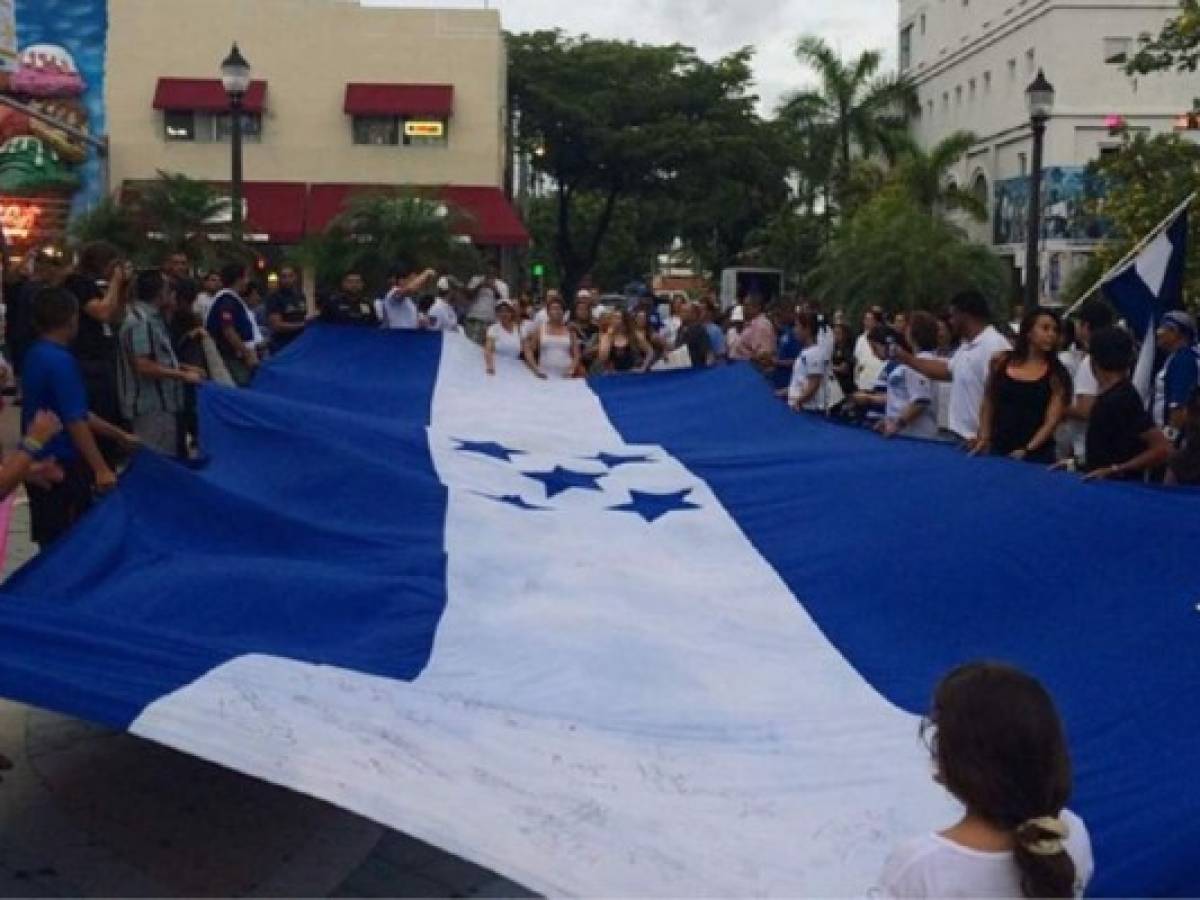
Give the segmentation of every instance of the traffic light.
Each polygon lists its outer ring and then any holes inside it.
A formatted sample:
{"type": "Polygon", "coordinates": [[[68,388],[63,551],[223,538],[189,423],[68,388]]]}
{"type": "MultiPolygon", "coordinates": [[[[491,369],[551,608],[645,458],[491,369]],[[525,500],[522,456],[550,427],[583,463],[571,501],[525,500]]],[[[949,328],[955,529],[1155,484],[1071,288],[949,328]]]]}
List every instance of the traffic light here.
{"type": "Polygon", "coordinates": [[[534,296],[540,298],[543,294],[544,289],[545,265],[541,263],[534,263],[531,268],[532,278],[532,292],[534,296]]]}

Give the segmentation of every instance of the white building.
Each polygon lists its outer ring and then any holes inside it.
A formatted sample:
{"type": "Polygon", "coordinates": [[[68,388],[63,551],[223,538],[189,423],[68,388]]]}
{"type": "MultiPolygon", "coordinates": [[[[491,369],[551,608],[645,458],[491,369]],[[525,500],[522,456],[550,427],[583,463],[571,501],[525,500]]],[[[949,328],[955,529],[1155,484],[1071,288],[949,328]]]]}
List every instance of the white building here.
{"type": "Polygon", "coordinates": [[[1041,269],[1044,298],[1054,300],[1073,268],[1082,264],[1098,236],[1096,225],[1083,214],[1083,202],[1090,188],[1084,176],[1084,166],[1121,142],[1110,133],[1110,117],[1121,116],[1131,128],[1159,132],[1172,130],[1200,93],[1200,78],[1169,73],[1130,79],[1122,65],[1136,49],[1139,34],[1155,34],[1180,6],[1169,0],[900,0],[900,69],[916,83],[921,110],[913,131],[926,148],[959,129],[973,132],[979,141],[956,172],[957,181],[988,201],[990,216],[986,225],[971,224],[971,234],[1013,261],[1015,283],[1022,282],[1031,136],[1024,92],[1041,68],[1058,93],[1045,144],[1044,242],[1041,269]]]}

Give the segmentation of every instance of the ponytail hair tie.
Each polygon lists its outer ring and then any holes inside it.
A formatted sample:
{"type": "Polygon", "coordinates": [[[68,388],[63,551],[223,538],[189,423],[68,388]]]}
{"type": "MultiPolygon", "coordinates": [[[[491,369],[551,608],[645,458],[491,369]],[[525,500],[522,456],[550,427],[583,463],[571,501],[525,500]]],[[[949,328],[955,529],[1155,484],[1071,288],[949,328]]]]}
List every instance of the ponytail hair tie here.
{"type": "Polygon", "coordinates": [[[1068,825],[1059,817],[1038,817],[1026,821],[1016,828],[1016,840],[1023,849],[1034,855],[1045,857],[1056,856],[1066,852],[1064,843],[1070,832],[1068,825]]]}

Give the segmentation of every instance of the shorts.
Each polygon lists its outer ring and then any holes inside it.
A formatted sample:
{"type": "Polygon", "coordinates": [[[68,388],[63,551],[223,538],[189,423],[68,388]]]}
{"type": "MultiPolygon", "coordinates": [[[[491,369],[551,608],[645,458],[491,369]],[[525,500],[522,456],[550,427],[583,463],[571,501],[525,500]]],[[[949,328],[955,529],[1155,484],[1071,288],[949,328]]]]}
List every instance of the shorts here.
{"type": "Polygon", "coordinates": [[[175,413],[159,411],[142,414],[133,418],[133,430],[144,446],[163,455],[175,457],[179,450],[179,416],[175,413]]]}
{"type": "Polygon", "coordinates": [[[32,541],[44,549],[66,533],[90,508],[93,502],[93,480],[90,468],[80,459],[63,464],[64,480],[46,489],[30,483],[26,485],[30,508],[32,541]]]}

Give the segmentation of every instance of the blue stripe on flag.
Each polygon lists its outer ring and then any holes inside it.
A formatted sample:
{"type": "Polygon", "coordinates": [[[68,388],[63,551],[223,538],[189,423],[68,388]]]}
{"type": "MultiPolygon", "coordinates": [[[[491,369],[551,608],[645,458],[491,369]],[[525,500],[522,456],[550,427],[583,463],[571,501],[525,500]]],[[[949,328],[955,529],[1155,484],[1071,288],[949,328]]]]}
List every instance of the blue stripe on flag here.
{"type": "Polygon", "coordinates": [[[1039,675],[1054,694],[1067,722],[1076,770],[1076,807],[1092,827],[1098,865],[1092,892],[1102,895],[1195,895],[1200,889],[1199,831],[1193,812],[1200,804],[1194,761],[1200,757],[1200,619],[1195,547],[1200,531],[1178,524],[1200,521],[1200,494],[1111,484],[1093,485],[1036,466],[996,459],[970,459],[948,446],[892,440],[792,413],[770,397],[759,374],[742,364],[714,371],[676,373],[655,379],[607,378],[593,383],[609,416],[629,444],[660,444],[707,484],[837,647],[876,689],[902,708],[921,715],[939,675],[967,659],[992,658],[1013,662],[1039,675]]]}
{"type": "Polygon", "coordinates": [[[146,453],[140,455],[116,494],[101,504],[80,527],[10,580],[0,596],[0,681],[9,697],[124,728],[149,704],[230,659],[253,652],[345,667],[402,680],[414,679],[428,663],[436,627],[446,603],[443,531],[448,493],[435,474],[426,436],[442,343],[418,336],[314,330],[263,372],[253,391],[202,390],[203,443],[213,462],[198,473],[146,453]]]}

